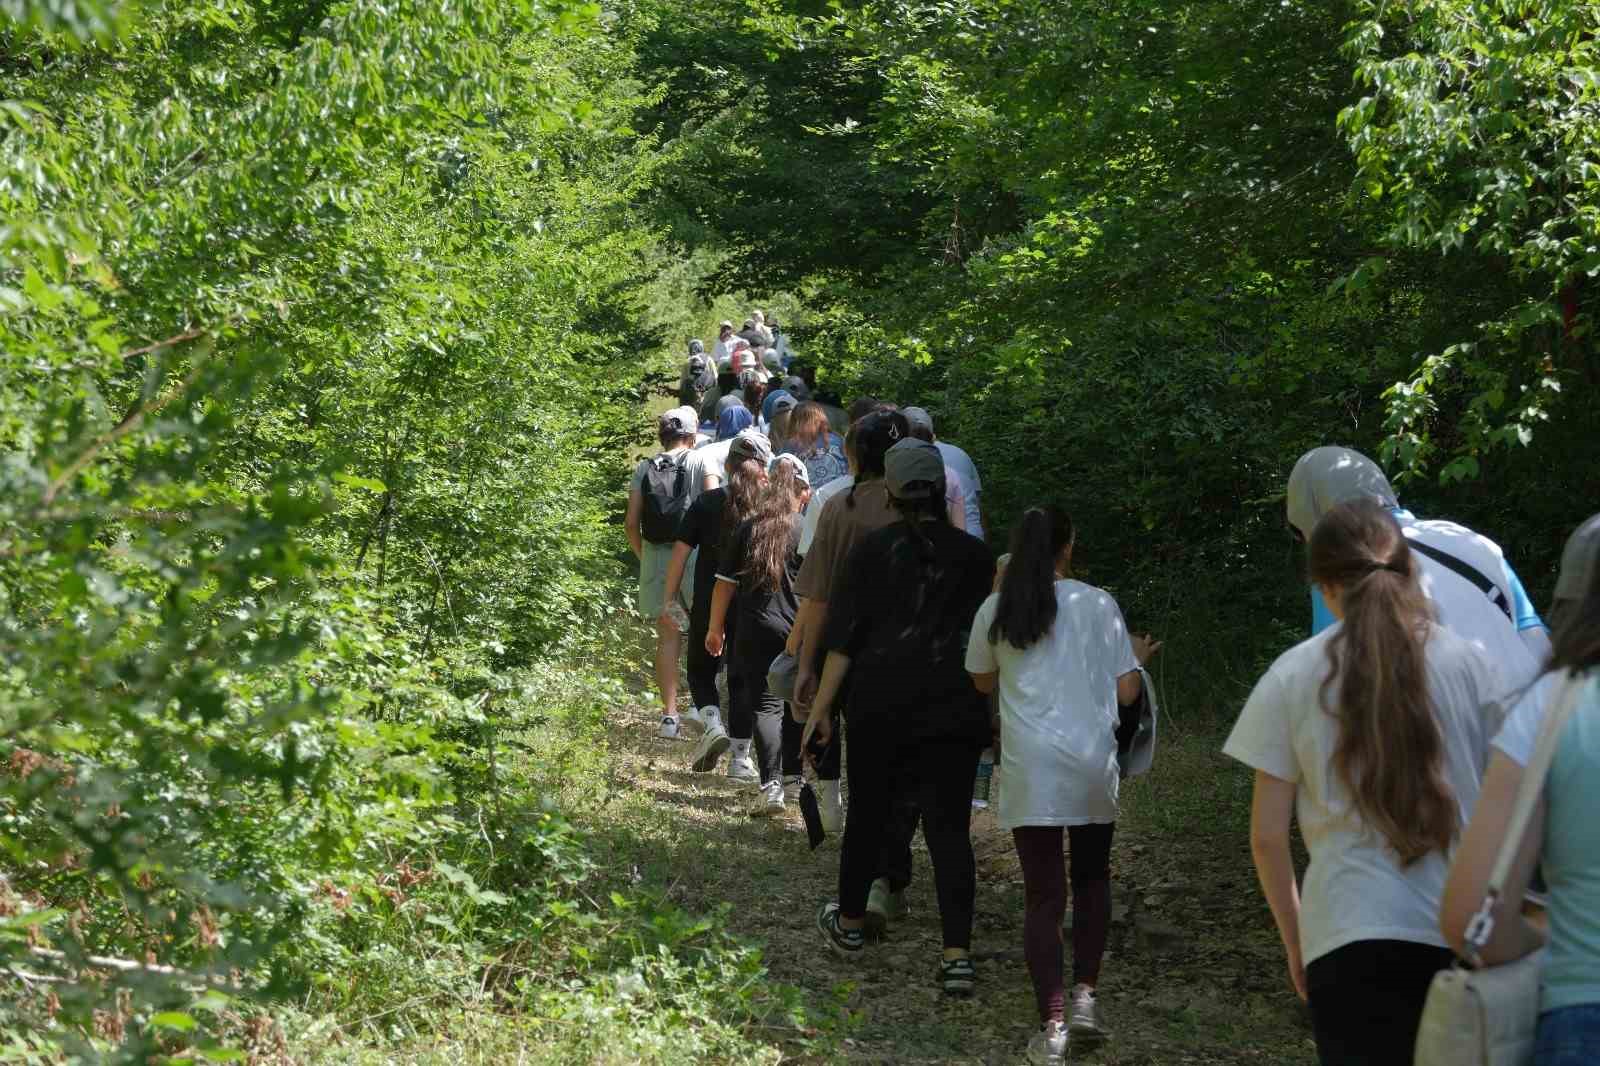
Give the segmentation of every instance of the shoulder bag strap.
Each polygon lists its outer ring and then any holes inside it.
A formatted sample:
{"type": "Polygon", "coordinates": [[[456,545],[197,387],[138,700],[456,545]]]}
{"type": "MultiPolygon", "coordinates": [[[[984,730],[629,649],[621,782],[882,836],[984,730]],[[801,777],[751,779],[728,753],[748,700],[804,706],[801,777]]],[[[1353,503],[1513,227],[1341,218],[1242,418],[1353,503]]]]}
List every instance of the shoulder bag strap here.
{"type": "Polygon", "coordinates": [[[1494,605],[1514,623],[1515,619],[1504,592],[1495,582],[1475,567],[1460,558],[1412,537],[1408,537],[1407,542],[1409,546],[1463,577],[1485,594],[1494,605]]]}
{"type": "Polygon", "coordinates": [[[1576,707],[1578,699],[1587,679],[1584,673],[1575,672],[1569,675],[1553,701],[1538,734],[1533,755],[1524,769],[1513,805],[1510,819],[1493,867],[1482,906],[1469,924],[1464,937],[1474,965],[1478,965],[1477,954],[1492,936],[1495,922],[1494,911],[1503,894],[1506,882],[1521,846],[1534,810],[1542,796],[1544,784],[1564,728],[1576,707]]]}

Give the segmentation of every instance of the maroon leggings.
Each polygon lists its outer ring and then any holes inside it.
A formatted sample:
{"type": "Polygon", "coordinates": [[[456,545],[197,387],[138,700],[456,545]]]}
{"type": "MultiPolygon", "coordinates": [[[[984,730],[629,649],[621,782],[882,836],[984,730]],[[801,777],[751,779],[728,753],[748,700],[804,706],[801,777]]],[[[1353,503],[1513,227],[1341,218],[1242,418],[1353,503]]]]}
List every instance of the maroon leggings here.
{"type": "Polygon", "coordinates": [[[1070,842],[1070,853],[1073,917],[1073,983],[1097,984],[1110,926],[1110,855],[1114,824],[1096,824],[1062,827],[1020,827],[1012,831],[1024,878],[1025,891],[1024,950],[1042,1023],[1064,1019],[1065,995],[1062,925],[1065,913],[1068,881],[1063,851],[1064,835],[1070,842]]]}

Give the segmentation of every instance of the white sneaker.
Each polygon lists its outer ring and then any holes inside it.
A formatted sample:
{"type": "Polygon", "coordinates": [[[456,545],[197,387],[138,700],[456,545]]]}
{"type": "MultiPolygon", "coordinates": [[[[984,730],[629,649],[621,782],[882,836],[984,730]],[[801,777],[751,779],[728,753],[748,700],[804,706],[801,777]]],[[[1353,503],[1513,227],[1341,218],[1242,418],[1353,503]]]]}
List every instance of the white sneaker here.
{"type": "Polygon", "coordinates": [[[1067,1026],[1071,1034],[1083,1042],[1096,1043],[1107,1039],[1110,1035],[1099,1009],[1094,989],[1086,984],[1078,984],[1071,990],[1067,1026]]]}
{"type": "Polygon", "coordinates": [[[657,736],[661,739],[666,739],[670,740],[677,739],[679,735],[679,718],[672,715],[663,715],[657,736]]]}
{"type": "Polygon", "coordinates": [[[751,812],[753,817],[782,817],[786,812],[786,804],[783,784],[781,780],[775,779],[761,785],[760,793],[751,812]]]}
{"type": "Polygon", "coordinates": [[[731,741],[720,727],[706,730],[695,750],[691,766],[692,771],[696,773],[708,773],[714,771],[722,754],[730,748],[731,741]]]}
{"type": "Polygon", "coordinates": [[[839,781],[819,779],[815,782],[814,787],[818,802],[819,814],[823,830],[830,835],[838,834],[843,830],[844,814],[842,805],[839,781]]]}
{"type": "Polygon", "coordinates": [[[1032,1066],[1061,1066],[1065,1063],[1069,1042],[1068,1030],[1061,1022],[1050,1022],[1032,1037],[1027,1048],[1027,1062],[1032,1066]]]}
{"type": "Polygon", "coordinates": [[[798,802],[804,779],[801,775],[788,775],[783,778],[782,782],[783,792],[786,803],[794,803],[798,802]]]}
{"type": "Polygon", "coordinates": [[[741,757],[737,756],[731,758],[727,772],[727,777],[731,780],[752,783],[759,783],[760,775],[751,758],[747,755],[741,757]]]}

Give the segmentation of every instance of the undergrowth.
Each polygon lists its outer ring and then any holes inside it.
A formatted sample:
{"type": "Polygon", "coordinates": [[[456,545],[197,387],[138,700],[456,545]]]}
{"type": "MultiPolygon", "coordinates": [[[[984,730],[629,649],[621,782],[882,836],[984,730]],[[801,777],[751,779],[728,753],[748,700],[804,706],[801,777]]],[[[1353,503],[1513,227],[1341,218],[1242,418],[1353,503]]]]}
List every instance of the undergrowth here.
{"type": "Polygon", "coordinates": [[[647,804],[617,802],[621,785],[611,779],[605,724],[608,711],[630,697],[624,681],[596,665],[569,664],[528,671],[485,719],[480,743],[495,749],[467,762],[493,767],[494,778],[442,820],[428,845],[404,852],[389,846],[364,876],[323,886],[302,952],[308,994],[296,1007],[276,1010],[276,1025],[245,1027],[250,1052],[264,1061],[335,1064],[465,1062],[572,1063],[755,1063],[828,1058],[835,1035],[810,1014],[795,992],[768,980],[759,950],[727,936],[716,914],[696,913],[676,903],[616,846],[616,823],[653,816],[647,804]],[[585,814],[603,815],[610,831],[606,847],[597,847],[585,832],[585,814]]]}

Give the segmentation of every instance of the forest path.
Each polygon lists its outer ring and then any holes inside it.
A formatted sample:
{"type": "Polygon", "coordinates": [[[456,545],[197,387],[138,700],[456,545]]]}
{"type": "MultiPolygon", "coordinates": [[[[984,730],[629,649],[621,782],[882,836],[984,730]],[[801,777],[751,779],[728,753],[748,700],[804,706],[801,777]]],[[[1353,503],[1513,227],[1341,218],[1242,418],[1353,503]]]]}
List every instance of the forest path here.
{"type": "MultiPolygon", "coordinates": [[[[940,929],[929,864],[919,837],[907,917],[857,965],[829,954],[814,924],[818,906],[836,895],[838,844],[831,839],[811,853],[797,810],[778,821],[748,815],[756,791],[722,775],[689,772],[691,743],[656,739],[654,710],[638,705],[619,709],[610,727],[612,786],[632,794],[629,850],[637,877],[665,886],[675,903],[712,914],[725,901],[729,932],[762,946],[771,977],[801,990],[814,1008],[836,1011],[840,998],[861,1017],[844,1049],[851,1062],[1017,1064],[1037,1020],[1021,950],[1022,886],[1008,834],[997,828],[992,812],[973,812],[979,884],[973,949],[981,983],[972,1000],[946,999],[933,983],[940,929]]],[[[1247,798],[1210,737],[1168,739],[1152,776],[1127,786],[1113,857],[1114,924],[1101,987],[1102,1005],[1115,1037],[1100,1050],[1071,1059],[1124,1066],[1188,1063],[1297,1065],[1315,1062],[1312,1037],[1288,988],[1280,947],[1254,880],[1239,816],[1247,798]]]]}

